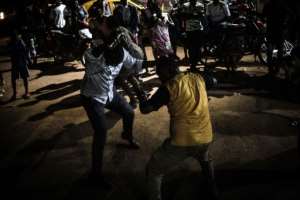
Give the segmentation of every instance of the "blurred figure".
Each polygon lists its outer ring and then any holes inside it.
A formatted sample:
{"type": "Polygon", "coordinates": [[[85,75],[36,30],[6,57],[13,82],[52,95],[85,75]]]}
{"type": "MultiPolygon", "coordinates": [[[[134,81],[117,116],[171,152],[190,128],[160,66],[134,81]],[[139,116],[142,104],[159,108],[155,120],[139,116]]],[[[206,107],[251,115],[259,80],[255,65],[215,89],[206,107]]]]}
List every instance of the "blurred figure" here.
{"type": "Polygon", "coordinates": [[[169,32],[169,23],[166,18],[163,17],[157,1],[155,0],[149,0],[147,4],[147,8],[145,12],[146,18],[147,16],[148,29],[150,29],[150,38],[153,51],[154,58],[157,60],[158,58],[163,56],[166,57],[174,57],[174,52],[171,43],[169,32]]]}
{"type": "Polygon", "coordinates": [[[0,72],[0,97],[3,97],[5,93],[5,83],[2,72],[0,72]]]}
{"type": "Polygon", "coordinates": [[[157,59],[160,57],[173,57],[175,58],[173,49],[171,44],[171,40],[170,40],[168,24],[165,20],[165,19],[158,18],[155,23],[153,27],[151,29],[151,36],[152,46],[154,54],[155,59],[157,59]]]}
{"type": "Polygon", "coordinates": [[[169,58],[160,58],[157,62],[157,67],[156,72],[163,85],[157,91],[149,100],[145,99],[140,99],[140,111],[144,114],[159,110],[162,106],[167,105],[170,116],[170,136],[153,154],[147,165],[147,180],[149,200],[162,200],[162,185],[164,176],[172,171],[188,158],[194,158],[201,164],[202,171],[208,186],[208,190],[212,198],[210,199],[218,199],[218,194],[215,182],[212,161],[209,155],[209,147],[213,139],[213,134],[208,105],[208,99],[206,91],[206,85],[203,77],[198,73],[180,73],[179,69],[175,62],[169,58]]]}
{"type": "Polygon", "coordinates": [[[112,15],[112,13],[111,11],[107,0],[97,0],[91,7],[88,11],[90,17],[93,18],[100,17],[104,16],[107,17],[112,15]]]}
{"type": "Polygon", "coordinates": [[[214,0],[207,5],[206,14],[210,25],[212,26],[216,26],[221,23],[227,20],[231,15],[228,4],[227,3],[220,0],[214,0]]]}
{"type": "Polygon", "coordinates": [[[184,4],[183,13],[183,17],[185,20],[186,27],[187,41],[187,45],[189,54],[189,58],[190,66],[191,70],[195,70],[201,55],[200,56],[201,51],[200,51],[202,44],[203,36],[203,32],[204,28],[202,22],[204,5],[200,3],[195,0],[189,0],[191,1],[184,4]]]}
{"type": "Polygon", "coordinates": [[[274,76],[279,72],[280,62],[282,61],[283,55],[284,34],[284,30],[285,24],[287,17],[287,12],[286,8],[285,3],[280,0],[273,0],[267,2],[264,7],[263,14],[266,18],[267,28],[267,44],[268,48],[267,53],[267,64],[269,68],[269,75],[274,76]],[[274,59],[273,53],[276,48],[278,51],[277,56],[277,60],[274,59]]]}
{"type": "Polygon", "coordinates": [[[74,3],[74,17],[73,15],[76,27],[76,30],[79,30],[83,28],[87,28],[88,26],[88,17],[89,17],[88,13],[83,6],[79,4],[78,0],[75,0],[74,3]]]}
{"type": "Polygon", "coordinates": [[[113,13],[113,14],[116,18],[120,24],[122,26],[128,29],[134,35],[136,42],[138,41],[137,36],[139,30],[138,25],[139,27],[139,19],[138,15],[137,10],[134,6],[129,5],[127,0],[121,0],[121,2],[115,9],[113,13]]]}
{"type": "Polygon", "coordinates": [[[30,97],[29,90],[29,85],[28,81],[29,73],[28,66],[31,61],[29,56],[28,51],[22,38],[17,32],[14,32],[11,39],[10,45],[10,50],[12,67],[11,76],[13,91],[13,95],[11,99],[11,101],[12,101],[16,100],[17,94],[16,81],[21,77],[23,80],[24,85],[25,89],[25,93],[22,97],[26,99],[30,97]]]}
{"type": "Polygon", "coordinates": [[[55,4],[50,13],[50,20],[55,28],[60,30],[65,28],[66,24],[67,26],[66,17],[67,13],[69,12],[66,5],[64,4],[63,4],[62,0],[57,0],[55,3],[55,4]]]}

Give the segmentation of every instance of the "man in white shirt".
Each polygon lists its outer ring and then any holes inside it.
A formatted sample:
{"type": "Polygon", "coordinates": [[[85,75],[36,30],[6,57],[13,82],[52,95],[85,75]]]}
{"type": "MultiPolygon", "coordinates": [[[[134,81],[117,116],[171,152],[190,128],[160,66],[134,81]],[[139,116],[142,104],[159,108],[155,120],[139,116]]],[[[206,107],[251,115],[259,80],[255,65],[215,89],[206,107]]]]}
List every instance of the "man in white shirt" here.
{"type": "Polygon", "coordinates": [[[206,14],[209,21],[212,26],[218,25],[219,24],[227,20],[231,15],[228,5],[228,4],[219,0],[214,0],[207,5],[206,14]]]}
{"type": "Polygon", "coordinates": [[[92,47],[94,48],[87,49],[84,55],[85,74],[82,82],[81,91],[81,98],[82,104],[85,109],[94,130],[92,149],[92,168],[89,177],[90,184],[95,184],[103,187],[108,190],[110,186],[104,181],[102,172],[103,162],[103,152],[106,141],[107,129],[106,117],[104,111],[105,108],[109,109],[121,115],[123,120],[123,126],[122,139],[126,140],[129,144],[129,148],[134,149],[138,149],[139,145],[133,137],[132,133],[134,118],[134,113],[133,109],[124,98],[124,97],[117,93],[114,84],[114,80],[119,74],[122,68],[129,68],[136,67],[141,68],[143,62],[133,58],[124,48],[118,48],[113,50],[107,49],[103,51],[104,47],[92,47]]]}
{"type": "Polygon", "coordinates": [[[52,20],[55,27],[55,28],[59,29],[63,29],[66,25],[65,13],[67,12],[67,8],[65,4],[63,4],[61,0],[57,0],[55,4],[55,6],[51,11],[50,15],[50,19],[52,20]]]}

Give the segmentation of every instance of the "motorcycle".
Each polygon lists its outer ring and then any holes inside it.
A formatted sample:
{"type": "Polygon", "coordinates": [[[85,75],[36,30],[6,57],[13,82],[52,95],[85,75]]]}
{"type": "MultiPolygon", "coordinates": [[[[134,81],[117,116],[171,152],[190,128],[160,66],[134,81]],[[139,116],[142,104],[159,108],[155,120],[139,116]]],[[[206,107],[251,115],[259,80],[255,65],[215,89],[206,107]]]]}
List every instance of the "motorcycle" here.
{"type": "Polygon", "coordinates": [[[92,39],[92,35],[88,29],[89,28],[85,28],[78,30],[77,34],[67,33],[66,33],[60,30],[57,30],[53,29],[49,31],[48,38],[48,43],[52,43],[51,52],[55,62],[59,63],[67,61],[80,60],[82,59],[83,51],[87,48],[88,44],[92,39]]]}
{"type": "Polygon", "coordinates": [[[222,22],[218,28],[218,31],[211,31],[207,33],[206,39],[201,49],[201,62],[204,66],[209,67],[214,67],[219,64],[223,65],[230,71],[234,71],[237,64],[244,55],[244,49],[243,45],[244,37],[245,25],[241,24],[237,24],[228,22],[222,22]],[[218,33],[212,35],[211,32],[218,33]]]}

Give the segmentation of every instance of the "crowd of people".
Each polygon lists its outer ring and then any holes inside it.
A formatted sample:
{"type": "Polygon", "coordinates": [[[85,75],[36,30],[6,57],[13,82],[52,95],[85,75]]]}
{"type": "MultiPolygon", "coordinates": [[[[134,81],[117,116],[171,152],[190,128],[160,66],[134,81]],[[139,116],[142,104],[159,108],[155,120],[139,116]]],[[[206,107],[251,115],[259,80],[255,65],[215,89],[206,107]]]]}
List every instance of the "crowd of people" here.
{"type": "MultiPolygon", "coordinates": [[[[221,24],[230,20],[233,15],[227,1],[214,0],[210,2],[193,0],[185,1],[181,0],[166,1],[148,0],[144,11],[139,11],[126,0],[122,0],[112,11],[106,0],[97,0],[88,11],[77,1],[67,1],[57,0],[52,6],[48,13],[43,12],[34,5],[26,9],[26,15],[22,29],[14,32],[11,43],[13,100],[17,97],[16,81],[19,77],[23,78],[25,89],[24,98],[29,98],[28,81],[28,66],[34,63],[38,53],[31,35],[41,30],[47,23],[55,33],[77,35],[81,37],[82,45],[80,57],[85,68],[85,72],[81,88],[81,101],[94,130],[92,149],[92,167],[89,180],[108,189],[109,185],[103,179],[103,155],[107,133],[106,117],[104,113],[105,108],[109,109],[120,114],[123,120],[123,130],[120,137],[127,141],[129,149],[139,149],[140,145],[133,135],[134,109],[139,101],[140,112],[146,114],[159,109],[164,105],[168,106],[170,117],[170,136],[153,155],[147,166],[147,170],[149,198],[155,200],[162,199],[161,190],[163,175],[186,158],[191,157],[199,161],[212,199],[218,199],[218,193],[214,178],[212,160],[209,154],[209,147],[213,140],[213,132],[209,113],[206,89],[215,83],[214,77],[201,75],[197,69],[201,54],[201,49],[204,39],[207,35],[217,38],[222,27],[221,24]],[[156,62],[156,72],[163,84],[150,99],[143,89],[137,76],[147,66],[143,31],[148,31],[150,42],[156,62]],[[187,51],[186,56],[189,60],[190,70],[186,72],[180,72],[178,66],[177,47],[181,42],[187,51]],[[116,85],[120,85],[130,97],[130,102],[117,92],[116,85]]],[[[274,48],[278,48],[278,58],[282,57],[283,32],[278,23],[284,23],[284,16],[287,12],[283,11],[279,0],[275,0],[267,4],[264,13],[267,19],[268,59],[270,74],[274,75],[276,71],[276,66],[272,52],[274,48]],[[278,9],[283,12],[279,15],[275,13],[278,9]]],[[[61,50],[68,51],[63,43],[55,43],[57,51],[61,50]]],[[[69,45],[73,45],[71,40],[66,40],[69,45]]]]}

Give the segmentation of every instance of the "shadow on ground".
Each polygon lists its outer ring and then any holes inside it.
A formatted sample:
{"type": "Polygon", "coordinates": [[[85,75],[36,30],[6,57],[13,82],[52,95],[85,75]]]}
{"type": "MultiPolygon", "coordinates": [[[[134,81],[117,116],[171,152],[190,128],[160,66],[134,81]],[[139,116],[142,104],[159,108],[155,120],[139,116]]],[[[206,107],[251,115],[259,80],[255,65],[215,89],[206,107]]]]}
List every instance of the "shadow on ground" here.
{"type": "Polygon", "coordinates": [[[51,76],[63,74],[71,72],[79,72],[84,71],[84,68],[77,68],[75,64],[67,66],[67,65],[57,63],[50,61],[46,61],[48,62],[42,62],[37,64],[30,67],[30,69],[34,69],[42,71],[37,75],[38,76],[34,79],[37,79],[44,76],[51,76]]]}

